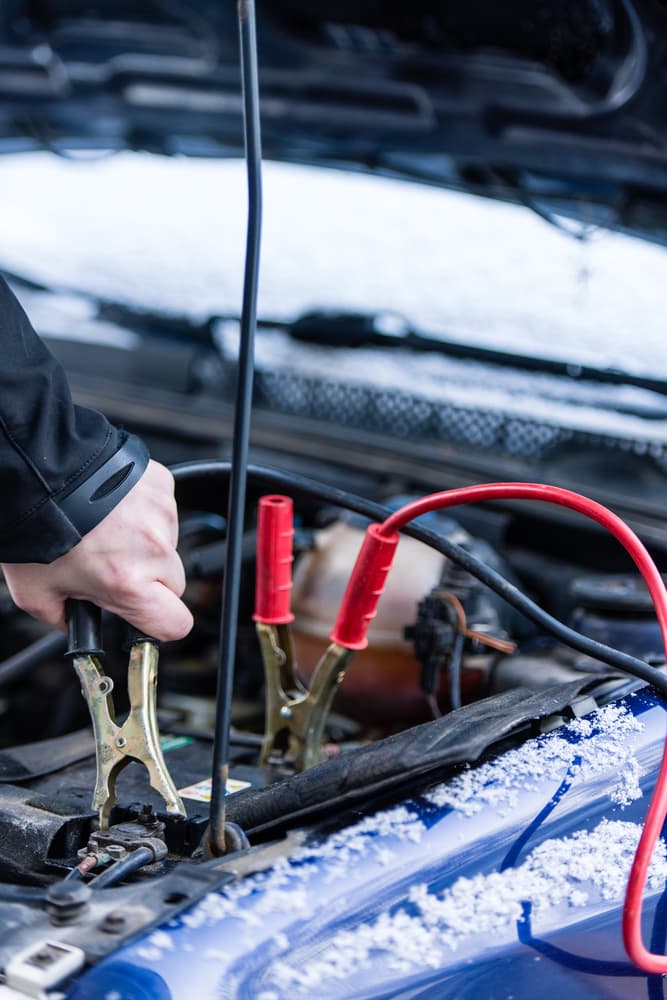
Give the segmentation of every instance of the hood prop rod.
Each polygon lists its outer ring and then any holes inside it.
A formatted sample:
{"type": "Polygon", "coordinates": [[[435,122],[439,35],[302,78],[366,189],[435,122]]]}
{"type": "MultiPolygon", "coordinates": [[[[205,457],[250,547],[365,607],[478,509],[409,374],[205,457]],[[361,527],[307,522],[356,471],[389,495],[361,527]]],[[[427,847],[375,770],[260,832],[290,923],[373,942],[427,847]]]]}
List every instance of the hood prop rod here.
{"type": "Polygon", "coordinates": [[[227,541],[222,592],[221,624],[209,825],[203,845],[206,854],[216,857],[239,848],[240,831],[225,823],[225,793],[228,774],[232,698],[236,649],[242,550],[254,368],[254,339],[256,320],[262,208],[261,159],[258,71],[254,0],[238,0],[238,7],[245,149],[248,190],[248,214],[245,265],[237,374],[232,456],[227,515],[227,541]]]}

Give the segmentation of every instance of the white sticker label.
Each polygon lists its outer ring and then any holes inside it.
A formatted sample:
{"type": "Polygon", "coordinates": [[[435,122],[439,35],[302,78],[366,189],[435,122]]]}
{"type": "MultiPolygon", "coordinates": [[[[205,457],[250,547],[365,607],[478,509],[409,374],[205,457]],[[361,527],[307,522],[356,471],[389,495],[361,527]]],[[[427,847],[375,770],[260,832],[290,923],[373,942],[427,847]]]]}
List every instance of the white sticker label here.
{"type": "MultiPolygon", "coordinates": [[[[211,802],[211,779],[208,778],[179,790],[180,797],[203,802],[211,802]]],[[[228,778],[226,785],[225,794],[230,795],[252,786],[250,782],[232,778],[228,778]]]]}

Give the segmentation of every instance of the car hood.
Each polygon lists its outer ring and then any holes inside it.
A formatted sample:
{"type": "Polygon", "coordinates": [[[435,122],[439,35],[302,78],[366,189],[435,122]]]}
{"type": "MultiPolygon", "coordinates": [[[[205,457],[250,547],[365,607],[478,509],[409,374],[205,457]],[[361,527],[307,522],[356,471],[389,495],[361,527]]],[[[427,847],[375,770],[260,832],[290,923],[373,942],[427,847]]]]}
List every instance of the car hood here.
{"type": "MultiPolygon", "coordinates": [[[[667,243],[664,56],[667,37],[667,8],[657,0],[514,0],[500,7],[475,0],[402,4],[332,0],[314,5],[301,0],[281,0],[258,10],[264,152],[269,158],[383,172],[529,205],[548,218],[571,217],[584,227],[603,225],[667,243]]],[[[234,2],[101,2],[92,7],[63,0],[15,1],[0,14],[0,149],[141,149],[169,154],[236,155],[242,152],[236,9],[234,2]]]]}

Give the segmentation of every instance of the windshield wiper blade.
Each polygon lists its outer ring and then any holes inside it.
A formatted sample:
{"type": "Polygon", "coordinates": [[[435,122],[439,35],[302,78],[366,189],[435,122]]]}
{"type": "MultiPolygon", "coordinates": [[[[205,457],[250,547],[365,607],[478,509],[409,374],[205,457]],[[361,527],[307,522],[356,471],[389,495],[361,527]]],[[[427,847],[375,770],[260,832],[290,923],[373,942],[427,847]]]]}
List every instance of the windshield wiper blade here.
{"type": "Polygon", "coordinates": [[[212,348],[216,348],[214,332],[220,317],[210,316],[200,321],[183,314],[164,313],[158,310],[136,308],[131,305],[117,302],[97,300],[97,318],[142,334],[164,337],[175,340],[196,343],[212,348]]]}
{"type": "MultiPolygon", "coordinates": [[[[667,397],[667,379],[538,356],[501,350],[445,338],[416,329],[401,315],[388,311],[362,312],[326,310],[312,310],[290,321],[265,317],[257,319],[258,329],[282,330],[295,340],[311,344],[344,349],[367,348],[411,350],[416,353],[435,353],[449,358],[478,362],[502,368],[556,376],[573,381],[638,387],[667,397]]],[[[198,343],[220,352],[215,330],[221,322],[239,322],[239,316],[230,314],[212,314],[201,320],[178,314],[105,299],[86,290],[50,285],[0,266],[0,273],[11,283],[37,292],[74,295],[90,301],[97,311],[97,317],[143,335],[165,337],[185,343],[198,343]]]]}
{"type": "Polygon", "coordinates": [[[501,350],[439,337],[413,329],[406,320],[396,314],[380,312],[339,312],[322,310],[305,313],[292,323],[263,324],[283,328],[293,339],[313,344],[347,349],[375,347],[385,349],[399,349],[440,354],[450,358],[476,361],[504,368],[557,376],[580,382],[591,382],[609,385],[633,386],[667,396],[667,379],[630,373],[614,368],[599,368],[591,365],[501,350]]]}
{"type": "Polygon", "coordinates": [[[107,299],[87,290],[54,284],[49,285],[39,280],[0,266],[0,274],[12,285],[38,293],[73,296],[90,303],[95,312],[94,318],[146,336],[155,336],[189,344],[198,344],[218,350],[215,339],[215,328],[220,321],[231,317],[211,315],[201,320],[182,314],[135,306],[131,304],[107,299]]]}

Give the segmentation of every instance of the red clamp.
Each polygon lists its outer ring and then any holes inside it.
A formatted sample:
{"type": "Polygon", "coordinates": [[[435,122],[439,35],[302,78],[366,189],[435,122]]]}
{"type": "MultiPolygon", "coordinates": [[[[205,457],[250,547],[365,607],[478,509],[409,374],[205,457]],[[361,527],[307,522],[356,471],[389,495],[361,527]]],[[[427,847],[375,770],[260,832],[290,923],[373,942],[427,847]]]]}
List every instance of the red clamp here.
{"type": "Polygon", "coordinates": [[[295,619],[290,609],[292,581],[293,504],[289,496],[269,495],[260,498],[258,513],[257,558],[254,620],[268,625],[287,624],[295,619]]]}
{"type": "Polygon", "coordinates": [[[329,638],[333,643],[351,650],[361,650],[367,646],[366,634],[369,626],[376,613],[377,605],[384,588],[387,575],[391,567],[399,536],[397,532],[387,537],[381,534],[382,527],[378,524],[371,524],[368,528],[340,606],[336,622],[329,638]]]}

